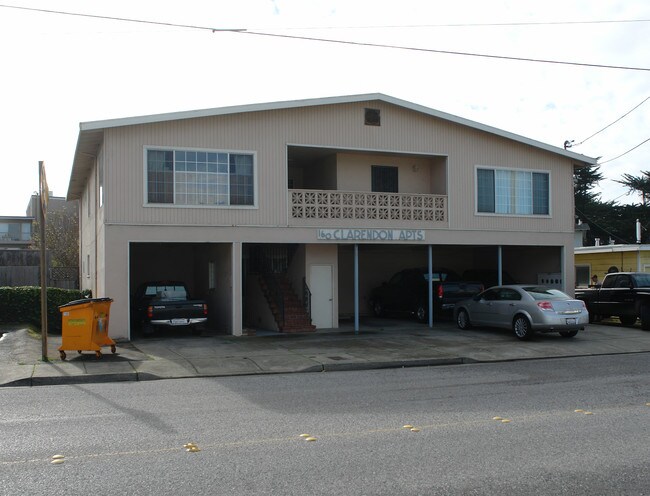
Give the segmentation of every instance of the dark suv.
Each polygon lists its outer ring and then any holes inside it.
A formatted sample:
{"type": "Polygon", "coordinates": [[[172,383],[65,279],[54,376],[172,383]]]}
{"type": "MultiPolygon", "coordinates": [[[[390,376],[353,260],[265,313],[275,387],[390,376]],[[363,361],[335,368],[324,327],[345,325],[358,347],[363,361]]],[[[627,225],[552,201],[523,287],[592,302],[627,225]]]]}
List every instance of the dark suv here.
{"type": "MultiPolygon", "coordinates": [[[[393,275],[389,281],[376,288],[371,292],[370,303],[375,316],[382,316],[390,314],[405,314],[414,316],[419,322],[426,322],[428,318],[428,268],[412,268],[403,270],[393,275]]],[[[483,285],[479,282],[465,282],[453,271],[443,268],[434,268],[431,273],[432,277],[434,315],[446,314],[451,315],[455,303],[464,299],[472,297],[483,290],[483,285]]]]}

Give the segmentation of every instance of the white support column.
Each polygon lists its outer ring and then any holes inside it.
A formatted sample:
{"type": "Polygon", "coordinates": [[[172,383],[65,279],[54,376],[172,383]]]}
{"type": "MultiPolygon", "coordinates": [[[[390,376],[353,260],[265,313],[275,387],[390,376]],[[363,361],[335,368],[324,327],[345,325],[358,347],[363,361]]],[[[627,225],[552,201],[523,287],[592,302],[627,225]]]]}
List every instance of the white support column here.
{"type": "Polygon", "coordinates": [[[497,285],[502,285],[502,246],[500,245],[498,246],[497,257],[497,274],[498,276],[497,285]]]}
{"type": "Polygon", "coordinates": [[[432,264],[432,245],[428,245],[428,308],[428,324],[429,328],[433,328],[433,313],[434,311],[433,298],[432,264]]]}
{"type": "Polygon", "coordinates": [[[354,312],[355,316],[354,321],[354,328],[355,334],[359,334],[359,263],[358,248],[358,244],[355,243],[354,248],[354,312]]]}
{"type": "Polygon", "coordinates": [[[242,313],[243,309],[242,298],[243,298],[242,287],[242,242],[232,242],[232,257],[231,255],[232,266],[231,278],[232,284],[231,290],[232,310],[232,334],[236,336],[242,336],[243,332],[243,317],[242,313]]]}

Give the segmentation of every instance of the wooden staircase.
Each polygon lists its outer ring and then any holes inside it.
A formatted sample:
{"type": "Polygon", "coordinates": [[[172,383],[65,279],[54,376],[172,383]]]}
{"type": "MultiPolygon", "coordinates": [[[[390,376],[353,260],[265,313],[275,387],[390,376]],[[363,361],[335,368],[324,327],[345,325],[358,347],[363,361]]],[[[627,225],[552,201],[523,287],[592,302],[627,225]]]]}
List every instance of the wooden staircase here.
{"type": "Polygon", "coordinates": [[[284,274],[263,274],[259,275],[259,283],[271,311],[277,324],[279,331],[285,333],[293,333],[314,332],[316,328],[312,323],[309,315],[293,290],[290,283],[284,274]]]}

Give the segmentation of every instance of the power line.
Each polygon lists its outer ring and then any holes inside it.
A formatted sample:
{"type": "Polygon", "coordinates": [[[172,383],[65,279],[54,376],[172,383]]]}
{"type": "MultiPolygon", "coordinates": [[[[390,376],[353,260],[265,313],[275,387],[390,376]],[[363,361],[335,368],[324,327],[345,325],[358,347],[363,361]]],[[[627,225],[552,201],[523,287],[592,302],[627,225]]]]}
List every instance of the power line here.
{"type": "MultiPolygon", "coordinates": [[[[625,23],[643,23],[650,22],[650,19],[636,19],[602,20],[587,21],[544,21],[522,22],[482,23],[455,23],[388,25],[331,26],[291,27],[281,28],[285,30],[352,29],[406,29],[440,27],[501,27],[570,25],[614,24],[625,23]]],[[[55,10],[0,4],[0,7],[21,10],[76,16],[128,22],[133,22],[184,28],[217,31],[244,31],[244,29],[234,28],[227,28],[221,29],[202,26],[160,22],[118,17],[97,15],[55,10]]],[[[259,30],[268,28],[255,28],[259,30]]]]}
{"type": "Polygon", "coordinates": [[[129,22],[153,25],[201,30],[206,30],[214,32],[222,31],[225,32],[233,32],[244,31],[244,29],[232,28],[216,28],[194,25],[189,25],[156,21],[142,20],[138,19],[99,15],[79,13],[74,12],[43,9],[0,4],[0,8],[6,8],[29,11],[54,14],[109,20],[124,22],[129,22]]]}
{"type": "Polygon", "coordinates": [[[506,60],[588,67],[597,68],[642,71],[650,72],[650,68],[596,64],[527,58],[454,51],[430,49],[383,44],[379,44],[320,38],[268,33],[253,31],[241,28],[213,28],[205,26],[183,24],[118,17],[97,15],[45,9],[41,9],[0,4],[0,7],[39,12],[92,18],[126,22],[201,30],[206,30],[214,32],[230,32],[243,34],[309,41],[350,45],[411,51],[475,57],[506,60]]]}
{"type": "Polygon", "coordinates": [[[596,227],[611,237],[613,237],[624,243],[622,244],[629,244],[629,241],[626,240],[610,232],[592,220],[585,214],[576,207],[575,206],[575,211],[583,217],[585,221],[586,221],[590,224],[596,227]]]}
{"type": "Polygon", "coordinates": [[[601,165],[618,159],[627,154],[646,143],[650,141],[650,137],[632,148],[621,154],[615,157],[599,163],[598,165],[601,165]]]}
{"type": "Polygon", "coordinates": [[[641,71],[650,71],[650,68],[623,66],[618,66],[561,61],[543,59],[483,54],[476,53],[431,49],[392,45],[329,39],[325,38],[308,37],[289,35],[266,33],[247,30],[242,30],[237,32],[240,34],[274,37],[292,39],[350,45],[403,50],[432,53],[478,57],[507,60],[554,64],[589,67],[596,68],[617,69],[641,71]]]}
{"type": "Polygon", "coordinates": [[[587,141],[601,132],[605,130],[625,117],[635,110],[648,100],[650,99],[650,95],[642,101],[629,111],[611,123],[582,141],[578,143],[574,144],[573,140],[565,142],[565,149],[581,145],[587,141]]]}
{"type": "Polygon", "coordinates": [[[609,20],[575,21],[521,22],[487,23],[452,23],[430,24],[394,25],[367,25],[345,26],[318,26],[286,27],[280,29],[284,30],[331,30],[354,29],[411,29],[441,27],[512,27],[570,25],[610,24],[623,23],[641,23],[650,22],[650,19],[624,19],[622,20],[609,20]]]}

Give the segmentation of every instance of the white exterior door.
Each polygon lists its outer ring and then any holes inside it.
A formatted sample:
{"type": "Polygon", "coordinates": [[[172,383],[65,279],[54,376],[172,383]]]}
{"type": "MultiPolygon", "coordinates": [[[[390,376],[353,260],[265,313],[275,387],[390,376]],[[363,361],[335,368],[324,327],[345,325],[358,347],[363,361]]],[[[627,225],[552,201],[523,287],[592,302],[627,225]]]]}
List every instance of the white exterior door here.
{"type": "Polygon", "coordinates": [[[332,265],[311,265],[310,269],[311,311],[312,322],[316,328],[332,328],[333,301],[332,282],[332,265]]]}

